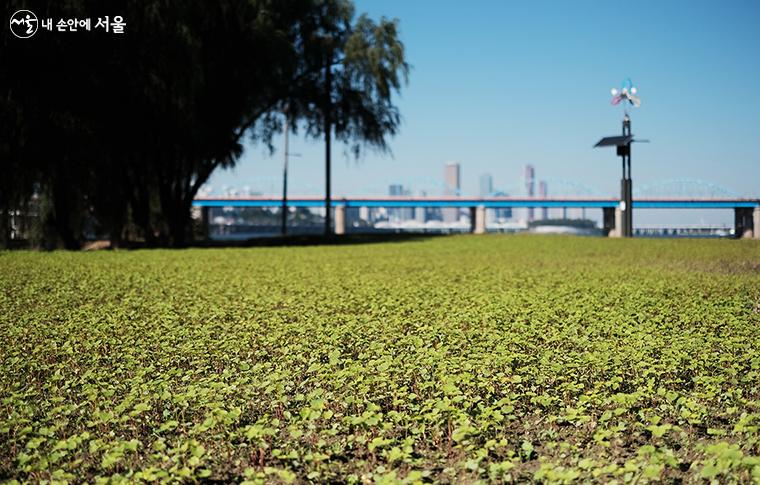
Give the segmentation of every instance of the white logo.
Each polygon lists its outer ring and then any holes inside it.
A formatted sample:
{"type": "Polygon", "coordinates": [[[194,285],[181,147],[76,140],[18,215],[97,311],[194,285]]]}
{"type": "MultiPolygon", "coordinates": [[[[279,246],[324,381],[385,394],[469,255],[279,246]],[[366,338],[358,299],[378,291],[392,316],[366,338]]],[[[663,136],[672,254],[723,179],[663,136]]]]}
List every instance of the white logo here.
{"type": "Polygon", "coordinates": [[[19,10],[12,15],[10,21],[10,28],[12,33],[19,38],[28,38],[33,36],[36,32],[38,28],[38,20],[35,14],[28,10],[19,10]]]}

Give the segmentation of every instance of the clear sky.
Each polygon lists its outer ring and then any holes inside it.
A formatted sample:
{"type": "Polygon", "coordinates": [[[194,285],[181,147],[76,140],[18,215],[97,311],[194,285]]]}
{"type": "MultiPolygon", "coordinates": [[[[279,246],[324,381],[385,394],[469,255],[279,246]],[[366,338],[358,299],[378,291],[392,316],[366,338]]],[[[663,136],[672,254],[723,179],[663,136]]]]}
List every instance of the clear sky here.
{"type": "MultiPolygon", "coordinates": [[[[631,110],[633,133],[652,142],[632,147],[634,189],[673,179],[699,179],[723,186],[743,196],[760,196],[760,1],[531,2],[501,1],[379,0],[357,2],[357,12],[400,19],[400,31],[412,68],[408,85],[396,100],[404,120],[399,134],[390,141],[392,156],[370,152],[356,161],[338,145],[333,156],[333,196],[386,195],[390,183],[401,183],[415,192],[426,190],[431,196],[442,192],[444,162],[457,160],[462,166],[462,193],[477,196],[479,175],[492,173],[495,187],[519,196],[524,164],[533,164],[537,180],[547,179],[550,193],[581,185],[609,197],[619,193],[620,163],[613,150],[591,148],[601,136],[619,134],[622,108],[610,106],[610,89],[629,76],[639,91],[643,107],[631,110]]],[[[279,195],[281,189],[282,141],[275,138],[276,151],[271,156],[263,146],[249,146],[235,168],[213,174],[210,185],[217,194],[226,185],[279,195]]],[[[324,143],[291,136],[291,151],[302,155],[291,159],[289,183],[292,194],[323,195],[324,180],[324,143]]],[[[708,222],[731,220],[732,213],[719,211],[707,216],[708,222]]]]}

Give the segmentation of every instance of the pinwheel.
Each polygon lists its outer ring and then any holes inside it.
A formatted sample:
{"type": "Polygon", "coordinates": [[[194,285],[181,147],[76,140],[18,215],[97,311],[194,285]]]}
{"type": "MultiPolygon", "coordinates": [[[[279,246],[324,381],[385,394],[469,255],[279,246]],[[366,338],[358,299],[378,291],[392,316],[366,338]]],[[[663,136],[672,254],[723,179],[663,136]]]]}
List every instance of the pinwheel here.
{"type": "Polygon", "coordinates": [[[640,107],[641,103],[640,99],[637,95],[637,89],[631,82],[630,77],[621,84],[620,90],[614,88],[610,91],[612,95],[611,104],[616,106],[622,102],[626,105],[626,102],[635,107],[640,107]]]}

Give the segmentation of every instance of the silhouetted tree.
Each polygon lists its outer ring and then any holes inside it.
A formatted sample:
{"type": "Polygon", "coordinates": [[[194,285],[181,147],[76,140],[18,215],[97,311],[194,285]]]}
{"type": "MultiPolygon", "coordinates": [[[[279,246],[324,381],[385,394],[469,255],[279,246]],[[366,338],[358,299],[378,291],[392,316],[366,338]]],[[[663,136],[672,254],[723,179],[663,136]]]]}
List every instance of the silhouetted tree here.
{"type": "MultiPolygon", "coordinates": [[[[107,234],[118,246],[127,226],[135,226],[148,244],[184,245],[190,234],[190,211],[193,198],[215,169],[235,164],[246,136],[268,144],[281,125],[276,113],[292,99],[299,108],[293,119],[305,119],[308,134],[326,133],[329,154],[329,132],[342,140],[358,140],[384,148],[384,134],[396,132],[399,116],[390,102],[390,89],[398,89],[397,68],[407,72],[393,22],[382,21],[378,26],[362,16],[352,27],[353,8],[350,2],[339,0],[254,0],[116,1],[74,0],[33,6],[40,18],[74,18],[122,15],[127,22],[126,34],[40,32],[31,39],[16,39],[4,30],[0,55],[0,153],[6,178],[0,183],[0,214],[7,219],[8,210],[29,199],[34,191],[50,202],[44,216],[45,224],[65,248],[80,247],[87,217],[95,221],[94,231],[107,234]]],[[[8,13],[23,7],[22,1],[5,4],[8,13]]]]}

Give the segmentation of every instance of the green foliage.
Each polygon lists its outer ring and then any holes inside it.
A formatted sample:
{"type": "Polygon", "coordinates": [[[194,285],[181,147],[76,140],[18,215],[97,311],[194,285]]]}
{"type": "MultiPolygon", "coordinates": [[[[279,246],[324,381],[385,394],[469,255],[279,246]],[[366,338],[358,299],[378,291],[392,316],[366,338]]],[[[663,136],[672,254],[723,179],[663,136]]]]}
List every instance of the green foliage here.
{"type": "Polygon", "coordinates": [[[760,271],[760,247],[753,241],[629,240],[517,236],[459,236],[422,241],[355,246],[79,253],[0,252],[0,478],[24,481],[195,481],[206,479],[252,483],[330,482],[385,483],[538,481],[545,482],[750,482],[760,480],[760,271]]]}

